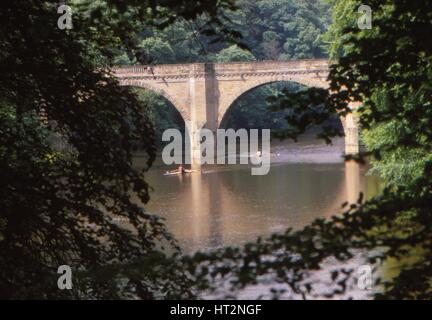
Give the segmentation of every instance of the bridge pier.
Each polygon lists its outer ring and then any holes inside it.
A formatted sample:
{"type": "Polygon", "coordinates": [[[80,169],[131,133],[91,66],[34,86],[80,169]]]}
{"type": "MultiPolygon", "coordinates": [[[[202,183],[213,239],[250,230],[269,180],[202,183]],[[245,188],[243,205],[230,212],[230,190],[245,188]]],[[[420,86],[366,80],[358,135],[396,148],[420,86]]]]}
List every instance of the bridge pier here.
{"type": "Polygon", "coordinates": [[[358,155],[360,152],[360,145],[358,121],[358,118],[353,111],[352,113],[347,114],[344,120],[345,145],[345,155],[358,155]]]}
{"type": "Polygon", "coordinates": [[[190,160],[191,165],[191,169],[200,169],[201,167],[201,163],[202,157],[200,141],[200,134],[199,130],[196,125],[192,123],[190,127],[190,131],[188,130],[189,134],[190,152],[191,162],[190,160]]]}
{"type": "MultiPolygon", "coordinates": [[[[229,108],[244,93],[263,85],[280,81],[295,82],[309,87],[330,88],[327,80],[329,69],[329,62],[325,59],[314,59],[310,60],[284,61],[257,61],[222,63],[169,64],[152,66],[150,72],[147,66],[132,66],[117,68],[115,72],[121,84],[125,85],[143,87],[157,92],[169,100],[180,113],[185,121],[192,124],[189,131],[190,145],[187,150],[191,152],[187,156],[193,166],[197,167],[201,165],[201,152],[199,130],[204,127],[215,131],[229,108]]],[[[358,154],[360,150],[358,123],[355,114],[348,114],[343,120],[345,135],[345,154],[350,155],[358,154]]],[[[355,104],[351,108],[355,110],[355,104]]]]}
{"type": "Polygon", "coordinates": [[[191,165],[193,169],[199,169],[202,163],[201,137],[200,130],[204,127],[211,130],[213,132],[217,132],[218,124],[219,90],[218,82],[216,73],[213,62],[203,64],[192,64],[189,69],[188,90],[188,99],[190,119],[189,130],[191,165]]]}

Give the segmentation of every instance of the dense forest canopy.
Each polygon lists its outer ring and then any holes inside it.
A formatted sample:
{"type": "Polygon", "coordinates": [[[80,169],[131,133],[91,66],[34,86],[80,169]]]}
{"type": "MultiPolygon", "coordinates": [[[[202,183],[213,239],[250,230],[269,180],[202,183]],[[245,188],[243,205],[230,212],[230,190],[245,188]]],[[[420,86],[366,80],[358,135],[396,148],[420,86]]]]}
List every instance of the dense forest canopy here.
{"type": "MultiPolygon", "coordinates": [[[[154,64],[169,63],[200,62],[221,62],[267,60],[284,60],[318,58],[327,57],[323,36],[331,22],[330,6],[322,0],[313,1],[277,0],[241,0],[236,2],[238,10],[226,10],[221,13],[224,17],[228,27],[240,32],[242,36],[241,44],[245,45],[247,49],[227,41],[220,41],[214,42],[214,36],[209,36],[200,32],[206,24],[205,18],[199,18],[192,22],[181,20],[162,30],[158,28],[149,28],[140,33],[141,40],[139,46],[141,52],[139,56],[147,57],[145,62],[154,64]]],[[[267,97],[280,93],[282,89],[286,88],[291,91],[299,91],[302,86],[292,83],[277,83],[258,88],[243,96],[235,102],[224,122],[224,127],[239,128],[263,128],[282,129],[288,127],[284,118],[286,112],[271,112],[266,101],[267,97]]],[[[158,138],[168,127],[177,127],[182,124],[172,118],[168,120],[161,115],[172,114],[172,106],[162,98],[150,93],[142,92],[142,96],[152,107],[153,119],[158,138]]],[[[117,59],[116,63],[123,64],[143,63],[130,53],[124,52],[117,59]]]]}
{"type": "Polygon", "coordinates": [[[151,165],[155,156],[154,130],[144,104],[131,88],[121,87],[109,70],[121,50],[138,51],[138,34],[148,26],[167,26],[179,19],[192,20],[205,15],[208,22],[207,32],[230,38],[239,36],[225,28],[219,18],[219,11],[235,8],[230,0],[190,1],[186,0],[164,1],[93,1],[79,0],[71,2],[73,10],[73,29],[59,29],[57,23],[59,18],[57,1],[28,0],[4,3],[0,12],[0,93],[0,256],[0,298],[123,298],[130,297],[153,298],[157,296],[171,297],[188,295],[187,280],[169,260],[178,253],[175,241],[167,231],[161,219],[145,211],[132,197],[145,204],[149,199],[149,187],[145,180],[145,172],[151,165]],[[57,268],[65,263],[76,271],[73,290],[59,291],[57,285],[57,268]],[[144,171],[132,167],[132,153],[137,142],[142,145],[146,160],[144,171]],[[49,141],[53,134],[61,135],[70,146],[66,152],[57,151],[49,141]],[[138,273],[124,268],[124,264],[131,263],[137,259],[142,259],[142,272],[138,273]],[[161,247],[161,243],[172,249],[169,254],[161,247]]]}
{"type": "MultiPolygon", "coordinates": [[[[192,22],[180,21],[163,30],[150,28],[143,31],[140,35],[143,39],[140,44],[150,63],[173,63],[217,61],[228,61],[224,56],[230,56],[230,61],[265,60],[285,60],[327,57],[327,53],[321,36],[325,33],[331,21],[330,6],[322,0],[307,1],[281,0],[240,0],[235,2],[239,10],[227,10],[220,13],[225,17],[227,26],[241,33],[242,37],[242,43],[249,49],[250,53],[244,51],[236,45],[228,42],[220,41],[213,43],[214,37],[203,34],[199,32],[205,24],[205,19],[198,19],[192,22]]],[[[123,62],[136,63],[136,57],[129,62],[125,53],[123,62]]]]}

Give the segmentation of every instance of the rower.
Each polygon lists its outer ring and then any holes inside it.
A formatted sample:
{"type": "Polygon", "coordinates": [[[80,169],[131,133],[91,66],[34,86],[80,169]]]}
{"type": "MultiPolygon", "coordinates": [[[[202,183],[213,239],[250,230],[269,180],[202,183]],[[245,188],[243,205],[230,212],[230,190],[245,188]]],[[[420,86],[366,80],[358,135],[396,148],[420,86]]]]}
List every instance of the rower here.
{"type": "Polygon", "coordinates": [[[183,165],[180,164],[178,168],[178,173],[181,174],[185,174],[186,172],[186,171],[183,166],[183,165]]]}

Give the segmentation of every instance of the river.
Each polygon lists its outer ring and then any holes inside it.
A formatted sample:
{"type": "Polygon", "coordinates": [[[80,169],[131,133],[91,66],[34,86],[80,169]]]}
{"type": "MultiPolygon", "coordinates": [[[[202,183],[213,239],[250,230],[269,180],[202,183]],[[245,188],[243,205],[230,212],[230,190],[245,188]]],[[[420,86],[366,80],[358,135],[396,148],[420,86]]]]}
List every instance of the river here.
{"type": "MultiPolygon", "coordinates": [[[[341,204],[346,201],[353,203],[358,199],[359,193],[363,192],[366,198],[372,197],[380,191],[380,182],[378,178],[367,174],[368,167],[354,162],[345,162],[343,158],[344,142],[343,138],[334,139],[331,146],[308,136],[302,138],[298,143],[272,141],[271,154],[271,167],[268,174],[263,176],[251,175],[250,165],[220,165],[204,166],[201,173],[194,173],[181,176],[163,176],[165,171],[174,168],[165,166],[159,159],[145,176],[153,189],[150,202],[146,206],[147,210],[166,219],[168,230],[175,236],[184,252],[205,251],[229,245],[237,246],[255,239],[259,236],[266,236],[289,228],[300,229],[317,218],[327,218],[342,212],[341,204]]],[[[269,287],[253,286],[240,294],[241,298],[256,298],[269,287]]],[[[346,297],[367,298],[367,293],[354,288],[346,297]]],[[[144,158],[134,157],[135,164],[138,168],[143,164],[144,158]]],[[[360,255],[351,264],[362,265],[360,255]]]]}
{"type": "MultiPolygon", "coordinates": [[[[264,236],[283,231],[288,227],[300,228],[317,218],[326,218],[341,212],[341,204],[346,201],[356,202],[360,191],[368,198],[374,196],[379,191],[379,182],[377,178],[366,174],[368,168],[353,162],[345,163],[342,157],[344,146],[343,138],[335,139],[332,145],[327,145],[321,141],[305,137],[297,143],[291,142],[272,142],[271,168],[268,174],[262,176],[252,175],[248,165],[224,165],[204,166],[201,173],[194,173],[181,176],[164,176],[163,173],[170,168],[158,161],[145,176],[153,189],[150,202],[146,205],[146,209],[165,218],[170,232],[174,234],[185,252],[212,249],[228,245],[240,245],[259,236],[264,236]]],[[[135,163],[139,167],[143,160],[136,156],[135,163]]]]}

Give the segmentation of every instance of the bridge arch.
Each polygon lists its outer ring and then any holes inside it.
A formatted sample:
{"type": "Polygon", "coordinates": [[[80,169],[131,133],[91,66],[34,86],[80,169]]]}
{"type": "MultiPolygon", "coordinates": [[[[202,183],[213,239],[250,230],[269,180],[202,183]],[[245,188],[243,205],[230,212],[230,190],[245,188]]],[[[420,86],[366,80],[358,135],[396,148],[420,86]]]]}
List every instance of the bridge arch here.
{"type": "Polygon", "coordinates": [[[180,114],[185,122],[190,120],[190,116],[188,110],[183,105],[175,96],[170,94],[165,90],[149,83],[145,80],[138,80],[120,79],[120,84],[123,86],[127,86],[134,87],[143,88],[156,93],[160,95],[170,102],[174,107],[180,114]]]}
{"type": "MultiPolygon", "coordinates": [[[[328,88],[327,82],[322,80],[322,77],[297,77],[289,76],[287,77],[281,77],[266,79],[259,79],[251,81],[247,81],[242,85],[237,87],[237,90],[230,95],[224,99],[219,107],[218,120],[218,127],[220,127],[223,121],[229,110],[235,103],[237,101],[247,94],[258,88],[268,85],[276,83],[294,83],[302,85],[308,87],[328,88]]],[[[356,124],[350,122],[353,121],[352,117],[347,118],[342,116],[339,116],[343,129],[345,137],[350,133],[348,129],[356,124]]]]}
{"type": "MultiPolygon", "coordinates": [[[[227,94],[221,98],[218,110],[218,125],[220,124],[226,112],[233,104],[236,101],[242,96],[255,89],[269,84],[281,82],[288,82],[295,83],[309,87],[328,88],[328,83],[323,78],[317,74],[315,77],[311,77],[310,74],[306,75],[301,74],[297,75],[280,75],[259,77],[243,78],[243,81],[241,82],[233,88],[224,90],[227,94]]],[[[229,82],[226,86],[232,86],[229,82]]]]}
{"type": "MultiPolygon", "coordinates": [[[[257,87],[274,82],[292,82],[301,84],[309,87],[328,88],[327,78],[329,70],[329,61],[325,59],[311,59],[309,60],[285,61],[260,61],[246,62],[171,64],[150,66],[131,66],[115,68],[115,74],[121,84],[147,88],[163,96],[174,105],[185,121],[191,124],[190,136],[194,137],[196,131],[204,125],[209,129],[214,130],[218,128],[225,113],[238,98],[245,93],[257,87]]],[[[351,113],[342,120],[345,136],[345,154],[358,154],[359,150],[358,131],[358,124],[355,114],[351,113]]],[[[198,141],[192,141],[190,151],[198,157],[192,161],[199,163],[198,141]]]]}
{"type": "MultiPolygon", "coordinates": [[[[309,87],[328,89],[328,83],[323,77],[318,74],[315,76],[298,74],[300,75],[284,75],[265,77],[254,79],[244,79],[240,85],[236,86],[235,90],[226,90],[229,94],[222,96],[218,110],[218,117],[217,126],[220,127],[224,118],[228,111],[234,104],[239,99],[246,94],[256,89],[272,83],[294,83],[309,87]]],[[[339,116],[342,125],[345,141],[345,154],[358,154],[358,128],[356,116],[352,113],[345,116],[339,116]]]]}

